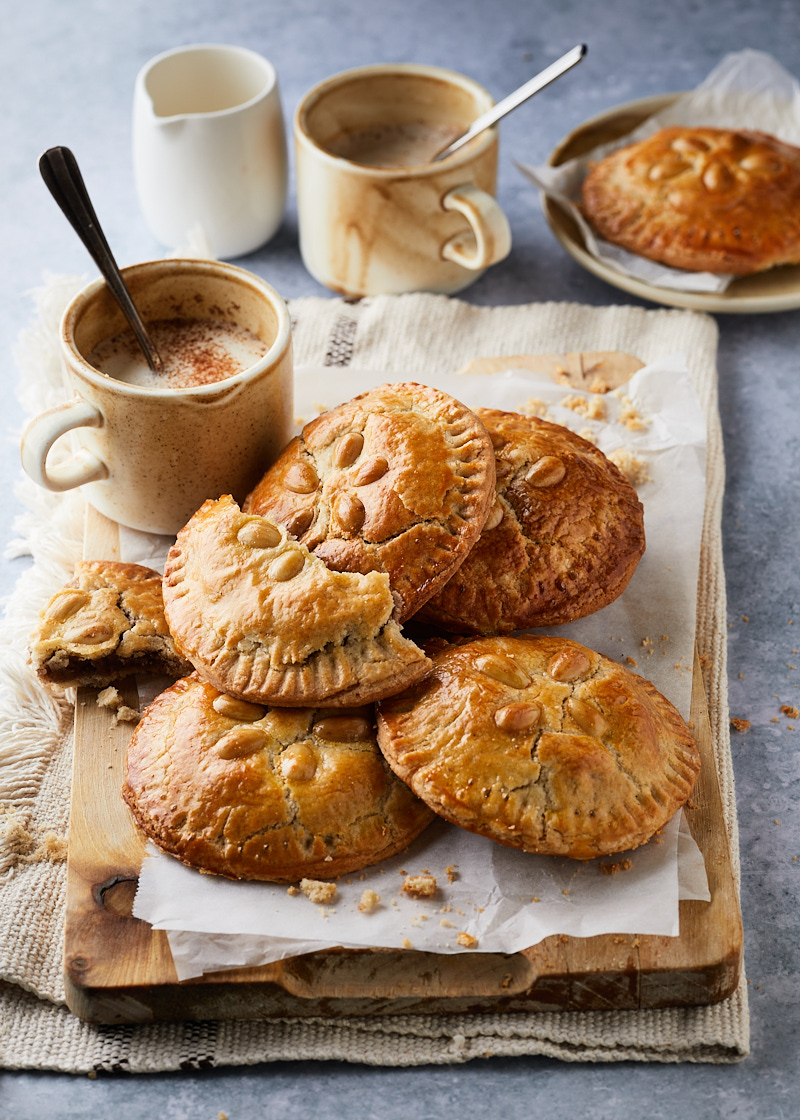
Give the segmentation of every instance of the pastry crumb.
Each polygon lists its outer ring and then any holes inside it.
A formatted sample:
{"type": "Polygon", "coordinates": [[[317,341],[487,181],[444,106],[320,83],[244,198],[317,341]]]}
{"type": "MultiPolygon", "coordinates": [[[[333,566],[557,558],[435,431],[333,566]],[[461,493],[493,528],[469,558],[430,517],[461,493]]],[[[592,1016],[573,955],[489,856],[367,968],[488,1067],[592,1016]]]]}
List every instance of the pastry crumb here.
{"type": "Polygon", "coordinates": [[[606,875],[613,875],[621,871],[626,871],[630,869],[632,865],[631,860],[626,858],[620,861],[606,864],[604,863],[600,865],[602,873],[606,875]]]}
{"type": "Polygon", "coordinates": [[[543,419],[550,420],[551,416],[546,402],[537,398],[530,398],[520,406],[519,411],[524,415],[530,417],[537,417],[543,419]]]}
{"type": "Polygon", "coordinates": [[[788,718],[796,719],[800,717],[800,710],[796,707],[788,705],[781,705],[781,713],[788,718]]]}
{"type": "Polygon", "coordinates": [[[29,858],[31,862],[41,862],[45,861],[53,863],[62,862],[67,858],[68,841],[66,837],[59,836],[53,832],[46,832],[29,858]]]}
{"type": "Polygon", "coordinates": [[[638,412],[630,398],[626,396],[620,396],[621,406],[618,422],[631,431],[640,431],[645,430],[650,426],[650,422],[642,417],[638,412]]]}
{"type": "Polygon", "coordinates": [[[98,692],[96,699],[96,706],[115,710],[119,709],[123,704],[123,699],[117,688],[111,685],[98,692]]]}
{"type": "Polygon", "coordinates": [[[56,863],[66,861],[68,843],[67,838],[49,830],[39,835],[29,830],[24,823],[22,817],[13,808],[7,809],[0,807],[0,840],[4,841],[9,850],[20,863],[41,863],[45,862],[56,863]]]}
{"type": "Polygon", "coordinates": [[[116,724],[122,722],[126,722],[130,723],[137,722],[141,719],[141,713],[139,710],[123,704],[114,712],[113,721],[116,724]]]}
{"type": "Polygon", "coordinates": [[[614,463],[630,484],[636,487],[652,480],[646,462],[624,449],[618,449],[613,451],[607,456],[610,461],[614,463]]]}
{"type": "Polygon", "coordinates": [[[429,898],[434,896],[437,892],[437,882],[435,876],[428,874],[421,874],[417,875],[411,875],[406,878],[402,888],[403,892],[409,894],[413,897],[422,898],[429,898]]]}
{"type": "Polygon", "coordinates": [[[330,902],[337,896],[337,888],[335,883],[328,881],[323,881],[308,879],[303,879],[300,883],[300,891],[313,902],[321,904],[330,902]]]}
{"type": "Polygon", "coordinates": [[[410,939],[404,937],[402,943],[402,948],[409,949],[413,948],[413,944],[410,939]]]}
{"type": "Polygon", "coordinates": [[[601,421],[606,419],[606,409],[603,400],[599,398],[588,398],[572,395],[564,398],[559,402],[561,406],[587,418],[601,421]]]}
{"type": "MultiPolygon", "coordinates": [[[[455,865],[450,865],[445,868],[445,870],[449,883],[454,883],[458,877],[455,865]]],[[[798,713],[795,709],[794,716],[797,717],[798,713]]]]}
{"type": "Polygon", "coordinates": [[[371,889],[365,889],[361,896],[357,907],[359,911],[366,913],[372,912],[381,902],[381,897],[378,893],[371,889]]]}
{"type": "Polygon", "coordinates": [[[296,896],[300,894],[300,891],[298,887],[291,884],[287,889],[287,894],[291,896],[296,896]]]}
{"type": "Polygon", "coordinates": [[[476,948],[479,944],[478,939],[464,931],[460,931],[456,937],[456,942],[461,946],[465,948],[472,949],[476,948]]]}
{"type": "Polygon", "coordinates": [[[746,732],[750,727],[752,723],[748,720],[732,717],[730,721],[731,726],[736,730],[740,732],[746,732]]]}
{"type": "Polygon", "coordinates": [[[110,710],[113,714],[113,720],[114,726],[120,722],[138,722],[141,717],[140,711],[126,704],[122,695],[115,686],[111,685],[98,692],[96,699],[96,706],[110,710]]]}

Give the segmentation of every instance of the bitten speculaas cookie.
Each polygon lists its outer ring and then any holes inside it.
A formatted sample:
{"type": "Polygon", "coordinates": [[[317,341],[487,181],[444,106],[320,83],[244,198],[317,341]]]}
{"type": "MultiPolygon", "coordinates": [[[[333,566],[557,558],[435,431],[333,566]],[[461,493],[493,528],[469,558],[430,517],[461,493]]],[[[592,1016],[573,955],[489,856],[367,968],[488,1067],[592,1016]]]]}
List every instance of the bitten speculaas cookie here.
{"type": "Polygon", "coordinates": [[[229,495],[206,501],[179,533],[165,565],[163,586],[166,618],[179,650],[206,680],[235,697],[257,703],[299,707],[365,704],[399,690],[419,679],[430,667],[423,651],[404,636],[393,617],[394,603],[387,574],[373,570],[364,574],[332,571],[316,556],[274,523],[256,514],[243,512],[229,495]]]}
{"type": "Polygon", "coordinates": [[[480,538],[452,579],[425,605],[417,618],[460,634],[508,633],[520,629],[555,626],[582,618],[608,605],[625,590],[645,550],[644,515],[635,490],[613,463],[598,448],[565,427],[534,417],[496,410],[477,409],[493,441],[496,459],[496,498],[480,538]]]}
{"type": "Polygon", "coordinates": [[[656,834],[688,799],[700,769],[700,756],[690,732],[677,710],[648,681],[578,643],[557,637],[528,635],[476,639],[446,646],[434,656],[433,672],[419,685],[378,705],[378,742],[391,767],[437,814],[463,828],[524,851],[586,859],[636,848],[656,834]]]}
{"type": "Polygon", "coordinates": [[[377,747],[372,706],[344,710],[271,708],[234,699],[192,673],[165,691],[148,707],[129,744],[123,796],[141,830],[160,847],[190,866],[232,878],[290,882],[304,878],[327,879],[371,865],[405,848],[433,820],[433,813],[390,771],[377,747]]]}
{"type": "Polygon", "coordinates": [[[398,622],[407,619],[452,576],[479,535],[493,499],[495,475],[494,456],[488,433],[472,411],[443,391],[415,383],[384,384],[328,411],[306,425],[299,436],[292,441],[243,503],[245,512],[258,513],[283,526],[334,571],[360,573],[380,572],[388,574],[398,622]]]}
{"type": "Polygon", "coordinates": [[[591,167],[582,185],[582,209],[590,224],[602,238],[637,254],[679,269],[738,275],[752,274],[779,265],[800,263],[800,149],[763,132],[724,128],[671,126],[640,141],[615,150],[591,167]]]}
{"type": "Polygon", "coordinates": [[[103,687],[130,674],[143,673],[179,677],[192,670],[191,666],[177,652],[164,615],[161,577],[157,571],[141,565],[107,560],[77,562],[72,581],[52,596],[44,608],[30,642],[30,659],[38,677],[47,685],[62,689],[81,686],[103,687]]]}

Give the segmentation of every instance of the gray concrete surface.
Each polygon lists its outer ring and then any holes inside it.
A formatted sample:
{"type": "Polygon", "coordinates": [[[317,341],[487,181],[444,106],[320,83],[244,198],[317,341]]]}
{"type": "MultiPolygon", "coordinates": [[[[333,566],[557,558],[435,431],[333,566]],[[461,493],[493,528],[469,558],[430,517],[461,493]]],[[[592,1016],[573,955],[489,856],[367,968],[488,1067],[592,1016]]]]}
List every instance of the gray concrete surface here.
{"type": "MultiPolygon", "coordinates": [[[[631,0],[494,0],[227,0],[19,0],[5,9],[0,64],[3,112],[2,291],[0,306],[3,399],[0,505],[3,544],[13,536],[20,411],[14,402],[13,341],[32,316],[31,293],[46,272],[95,274],[92,263],[39,181],[36,158],[48,145],[67,144],[77,155],[108,237],[121,264],[160,254],[137,208],[129,151],[132,83],[140,64],[163,49],[189,42],[239,42],[263,52],[277,66],[287,121],[305,89],[342,68],[384,60],[413,60],[448,66],[476,77],[499,98],[578,41],[589,44],[589,55],[577,70],[510,117],[502,126],[499,194],[514,230],[513,253],[463,296],[480,305],[563,299],[597,305],[638,302],[584,272],[558,245],[542,217],[536,195],[512,161],[542,162],[561,137],[590,115],[633,98],[694,86],[726,52],[748,47],[766,50],[799,75],[800,8],[795,0],[675,0],[666,6],[631,0]]],[[[724,513],[724,536],[729,612],[731,714],[752,721],[748,733],[733,736],[743,858],[742,896],[752,1019],[752,1056],[736,1066],[566,1064],[542,1059],[486,1060],[464,1066],[394,1070],[325,1063],[300,1063],[99,1080],[33,1072],[0,1072],[0,1116],[28,1120],[59,1120],[87,1116],[198,1120],[301,1117],[333,1118],[470,1116],[480,1112],[509,1120],[532,1116],[591,1120],[681,1117],[775,1120],[799,1116],[800,952],[798,948],[800,724],[790,732],[778,706],[800,700],[800,533],[800,313],[720,317],[719,382],[728,474],[724,513]]],[[[278,237],[241,263],[266,277],[287,297],[327,293],[304,271],[297,248],[296,212],[292,201],[278,237]]],[[[0,562],[0,594],[11,590],[24,560],[0,562]]]]}

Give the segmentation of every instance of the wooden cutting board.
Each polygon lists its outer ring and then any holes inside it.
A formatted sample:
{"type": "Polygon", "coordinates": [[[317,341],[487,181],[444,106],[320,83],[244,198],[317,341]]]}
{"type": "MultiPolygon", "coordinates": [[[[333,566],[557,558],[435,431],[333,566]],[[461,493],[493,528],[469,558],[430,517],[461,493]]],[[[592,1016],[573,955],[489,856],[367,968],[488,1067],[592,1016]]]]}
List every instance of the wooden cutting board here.
{"type": "MultiPolygon", "coordinates": [[[[709,1004],[730,996],[739,981],[743,938],[740,908],[728,844],[701,673],[695,659],[691,719],[702,761],[700,779],[686,811],[689,827],[704,856],[712,901],[681,901],[679,937],[608,935],[587,938],[552,936],[523,952],[508,955],[467,952],[450,956],[407,950],[327,950],[260,967],[219,972],[178,982],[166,936],[130,913],[145,846],[120,795],[130,724],[114,725],[111,712],[96,705],[96,690],[82,688],[77,695],[69,846],[64,968],[68,1007],[85,1021],[107,1024],[176,1020],[556,1010],[609,1010],[709,1004]]],[[[600,375],[612,389],[642,364],[626,355],[574,355],[515,357],[514,367],[536,368],[565,383],[589,387],[590,379],[600,375]]],[[[87,507],[85,558],[119,559],[118,526],[87,507]]],[[[131,678],[119,687],[127,704],[138,707],[137,683],[131,678]]],[[[471,372],[497,369],[494,358],[470,363],[471,372]]]]}

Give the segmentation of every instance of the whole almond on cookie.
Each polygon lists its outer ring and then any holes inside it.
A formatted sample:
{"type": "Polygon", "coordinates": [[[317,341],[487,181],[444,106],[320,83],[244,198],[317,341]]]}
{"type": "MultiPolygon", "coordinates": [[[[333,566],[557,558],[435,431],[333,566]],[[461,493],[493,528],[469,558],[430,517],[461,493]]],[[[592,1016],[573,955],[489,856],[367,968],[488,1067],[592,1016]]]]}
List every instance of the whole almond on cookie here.
{"type": "Polygon", "coordinates": [[[495,464],[491,442],[482,422],[458,400],[436,389],[415,383],[385,384],[329,411],[307,424],[244,501],[243,510],[261,515],[280,525],[335,571],[388,574],[398,622],[407,619],[454,574],[479,536],[494,500],[495,464]]]}

